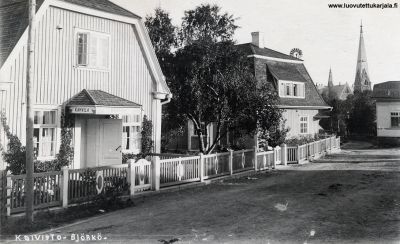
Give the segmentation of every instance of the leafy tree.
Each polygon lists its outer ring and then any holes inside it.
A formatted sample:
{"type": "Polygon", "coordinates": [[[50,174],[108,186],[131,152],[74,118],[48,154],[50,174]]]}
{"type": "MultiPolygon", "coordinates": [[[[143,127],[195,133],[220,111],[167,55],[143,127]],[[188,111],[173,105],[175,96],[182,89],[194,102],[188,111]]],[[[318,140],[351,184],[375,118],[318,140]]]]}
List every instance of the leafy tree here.
{"type": "Polygon", "coordinates": [[[167,107],[169,116],[175,119],[180,119],[184,124],[189,118],[193,123],[197,134],[201,153],[208,154],[213,150],[222,137],[229,131],[235,131],[235,133],[255,133],[259,127],[261,133],[266,133],[270,128],[278,126],[281,120],[281,111],[276,108],[277,95],[269,84],[258,84],[254,76],[252,65],[244,54],[235,47],[233,39],[234,31],[237,27],[234,22],[234,18],[226,13],[221,14],[218,6],[202,5],[193,10],[186,11],[180,32],[182,46],[176,51],[173,65],[172,80],[170,87],[174,96],[171,102],[167,107]],[[217,133],[210,144],[203,140],[204,136],[209,134],[207,126],[214,123],[217,133]],[[228,129],[222,130],[223,127],[228,129]]]}
{"type": "Polygon", "coordinates": [[[186,10],[183,18],[182,27],[179,33],[179,37],[182,44],[185,45],[191,44],[198,41],[210,41],[215,43],[218,42],[231,41],[235,31],[238,27],[235,23],[235,18],[227,13],[220,13],[221,9],[217,5],[203,4],[193,10],[186,10]]]}
{"type": "Polygon", "coordinates": [[[376,111],[375,102],[372,98],[372,91],[365,91],[356,93],[348,98],[348,103],[352,105],[351,110],[349,116],[349,129],[352,134],[367,135],[376,135],[376,122],[375,124],[376,116],[376,111]]]}
{"type": "Polygon", "coordinates": [[[330,113],[330,118],[320,120],[320,125],[325,129],[336,133],[342,136],[347,136],[350,134],[374,135],[376,126],[375,121],[376,116],[375,111],[375,103],[371,96],[371,91],[364,91],[363,93],[359,92],[348,96],[346,100],[340,100],[333,97],[323,96],[326,102],[332,107],[332,111],[330,113]]]}
{"type": "Polygon", "coordinates": [[[145,27],[146,25],[151,40],[158,59],[160,60],[160,64],[163,65],[165,60],[171,57],[172,53],[172,49],[177,45],[177,27],[174,26],[171,19],[166,11],[160,8],[156,8],[155,11],[154,16],[146,16],[145,21],[145,27]]]}

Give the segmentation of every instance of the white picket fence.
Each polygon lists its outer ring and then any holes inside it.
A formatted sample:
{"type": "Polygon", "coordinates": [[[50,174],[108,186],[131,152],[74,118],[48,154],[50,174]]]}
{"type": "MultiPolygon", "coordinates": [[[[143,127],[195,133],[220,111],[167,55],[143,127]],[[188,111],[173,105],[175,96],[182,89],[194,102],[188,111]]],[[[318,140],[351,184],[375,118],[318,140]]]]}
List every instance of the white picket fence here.
{"type": "Polygon", "coordinates": [[[327,138],[316,141],[301,145],[293,146],[287,146],[287,163],[300,163],[321,157],[327,153],[340,149],[340,137],[336,137],[332,136],[327,138]]]}
{"type": "MultiPolygon", "coordinates": [[[[64,168],[60,171],[40,173],[34,173],[34,208],[39,209],[53,207],[67,207],[71,205],[90,201],[100,194],[105,194],[110,191],[118,191],[122,195],[132,196],[145,191],[158,191],[160,188],[192,182],[202,182],[207,179],[236,174],[245,171],[257,171],[275,169],[276,165],[285,165],[289,163],[299,163],[320,157],[327,153],[340,149],[340,138],[331,137],[295,147],[284,145],[277,147],[270,151],[258,151],[257,148],[205,155],[189,156],[191,155],[154,154],[147,158],[151,160],[142,159],[137,161],[129,160],[127,164],[81,169],[72,169],[64,168]]],[[[7,192],[6,201],[7,215],[25,211],[25,199],[24,188],[26,175],[7,175],[7,192]]]]}

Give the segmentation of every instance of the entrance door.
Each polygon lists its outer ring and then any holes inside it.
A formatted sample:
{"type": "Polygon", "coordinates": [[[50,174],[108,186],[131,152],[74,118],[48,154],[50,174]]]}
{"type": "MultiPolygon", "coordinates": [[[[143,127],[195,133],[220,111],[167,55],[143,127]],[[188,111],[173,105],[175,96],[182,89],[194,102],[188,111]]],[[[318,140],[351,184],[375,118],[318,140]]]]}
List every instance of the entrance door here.
{"type": "Polygon", "coordinates": [[[121,119],[100,119],[101,137],[101,152],[100,150],[101,155],[99,163],[99,166],[109,165],[122,164],[122,121],[121,119]]]}

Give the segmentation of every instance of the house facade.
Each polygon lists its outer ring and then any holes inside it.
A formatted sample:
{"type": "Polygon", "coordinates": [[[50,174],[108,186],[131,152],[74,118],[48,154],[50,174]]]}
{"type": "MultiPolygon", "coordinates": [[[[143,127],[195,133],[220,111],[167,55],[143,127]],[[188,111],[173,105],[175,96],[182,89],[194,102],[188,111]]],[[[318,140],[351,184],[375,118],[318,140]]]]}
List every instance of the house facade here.
{"type": "Polygon", "coordinates": [[[289,55],[264,47],[262,34],[258,32],[252,32],[252,42],[238,45],[248,57],[253,60],[256,79],[260,82],[264,82],[271,83],[273,87],[277,92],[279,96],[279,107],[284,110],[283,117],[285,121],[285,125],[289,130],[287,138],[307,136],[313,136],[319,133],[320,128],[319,121],[323,116],[322,111],[330,109],[319,93],[302,60],[294,56],[289,55]]]}
{"type": "MultiPolygon", "coordinates": [[[[55,158],[61,143],[61,120],[63,114],[69,113],[74,122],[73,135],[74,159],[73,168],[91,167],[121,163],[121,153],[140,153],[141,126],[144,115],[153,121],[153,130],[154,150],[159,153],[161,141],[161,113],[162,105],[168,102],[171,96],[144,25],[140,17],[106,0],[38,0],[34,27],[35,33],[33,38],[34,46],[33,82],[34,136],[35,153],[38,160],[51,160],[55,158]]],[[[2,15],[0,49],[0,108],[12,132],[25,144],[26,91],[25,87],[26,71],[28,1],[8,1],[0,6],[0,11],[2,15]]],[[[3,145],[8,143],[3,131],[1,141],[3,145]]]]}
{"type": "MultiPolygon", "coordinates": [[[[261,34],[257,32],[252,32],[252,42],[237,45],[252,62],[256,79],[260,82],[271,83],[273,87],[279,95],[279,108],[283,109],[283,117],[285,121],[285,125],[289,130],[287,138],[311,136],[318,134],[321,128],[319,124],[320,119],[326,117],[322,112],[332,109],[323,99],[309,74],[306,69],[302,60],[293,56],[284,54],[264,47],[261,34]]],[[[168,150],[198,150],[198,139],[192,123],[189,120],[182,136],[177,137],[168,144],[168,150]]],[[[204,137],[208,141],[215,137],[214,125],[210,124],[207,128],[208,135],[204,137]]],[[[220,144],[225,145],[236,140],[228,134],[222,139],[220,144]]],[[[255,138],[249,136],[248,138],[244,138],[245,144],[249,147],[255,146],[255,138]]]]}
{"type": "Polygon", "coordinates": [[[380,142],[400,145],[400,81],[389,81],[374,85],[373,92],[373,97],[376,101],[376,111],[377,133],[377,137],[380,142]]]}

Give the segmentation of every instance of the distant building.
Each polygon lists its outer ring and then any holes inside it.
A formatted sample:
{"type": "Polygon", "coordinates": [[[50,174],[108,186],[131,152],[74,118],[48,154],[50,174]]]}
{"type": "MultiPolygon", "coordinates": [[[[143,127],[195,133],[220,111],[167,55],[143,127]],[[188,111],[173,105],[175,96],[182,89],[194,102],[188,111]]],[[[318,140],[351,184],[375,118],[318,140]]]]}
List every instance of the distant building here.
{"type": "Polygon", "coordinates": [[[354,93],[353,92],[347,82],[345,84],[333,85],[332,69],[329,70],[328,86],[324,86],[320,85],[317,86],[319,92],[323,97],[327,97],[334,98],[341,100],[346,100],[347,96],[354,93]]]}
{"type": "Polygon", "coordinates": [[[371,82],[369,77],[367,60],[365,47],[364,43],[363,32],[363,27],[361,23],[360,30],[360,34],[359,45],[357,63],[356,69],[356,73],[354,85],[354,91],[357,92],[362,92],[366,90],[371,90],[371,82]]]}
{"type": "Polygon", "coordinates": [[[376,100],[376,104],[377,136],[379,141],[400,144],[400,81],[390,81],[374,85],[373,96],[376,100]]]}

